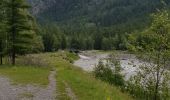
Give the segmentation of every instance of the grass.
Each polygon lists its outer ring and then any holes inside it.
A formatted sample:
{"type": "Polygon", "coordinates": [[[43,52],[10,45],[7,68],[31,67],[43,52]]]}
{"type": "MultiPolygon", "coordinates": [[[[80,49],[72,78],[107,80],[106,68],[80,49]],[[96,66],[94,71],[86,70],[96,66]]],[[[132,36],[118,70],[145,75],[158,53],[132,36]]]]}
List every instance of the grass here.
{"type": "Polygon", "coordinates": [[[71,53],[67,52],[65,53],[68,59],[77,60],[80,58],[74,53],[71,53]]]}
{"type": "MultiPolygon", "coordinates": [[[[101,81],[94,78],[93,75],[84,71],[70,63],[70,59],[75,60],[79,58],[77,56],[73,54],[69,54],[68,52],[58,52],[56,53],[52,53],[36,54],[32,56],[34,56],[42,58],[49,64],[50,68],[48,67],[43,67],[15,66],[14,67],[8,66],[0,66],[0,74],[8,77],[12,79],[13,83],[26,84],[30,84],[47,85],[48,83],[48,77],[50,69],[52,68],[57,70],[56,81],[57,79],[57,89],[56,93],[59,94],[57,98],[57,99],[62,100],[70,100],[70,98],[67,93],[66,90],[67,86],[65,86],[64,82],[66,82],[72,90],[76,96],[78,100],[132,100],[132,99],[128,94],[124,93],[122,93],[118,87],[113,86],[101,81]]],[[[28,96],[30,96],[29,93],[28,96]]]]}
{"type": "Polygon", "coordinates": [[[13,84],[24,84],[22,85],[30,84],[45,85],[49,84],[48,83],[48,81],[49,69],[43,68],[34,67],[24,66],[13,66],[15,67],[7,66],[0,66],[0,73],[1,75],[9,77],[12,81],[13,84]]]}
{"type": "MultiPolygon", "coordinates": [[[[132,100],[132,98],[128,95],[126,93],[122,93],[119,89],[106,83],[96,79],[89,73],[85,72],[79,68],[76,67],[61,57],[57,56],[52,56],[54,57],[49,58],[53,63],[57,70],[57,77],[56,75],[58,89],[59,93],[59,100],[69,100],[71,99],[67,96],[66,89],[65,91],[66,87],[65,84],[62,82],[66,82],[70,87],[73,91],[77,97],[78,100],[132,100]]],[[[52,55],[58,55],[58,53],[54,54],[49,54],[52,55]]]]}

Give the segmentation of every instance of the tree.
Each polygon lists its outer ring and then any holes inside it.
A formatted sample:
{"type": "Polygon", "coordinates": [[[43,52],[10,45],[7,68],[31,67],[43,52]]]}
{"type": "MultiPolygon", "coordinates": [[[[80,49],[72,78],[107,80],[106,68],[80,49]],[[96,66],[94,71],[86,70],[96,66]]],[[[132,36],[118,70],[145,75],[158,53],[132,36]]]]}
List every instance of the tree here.
{"type": "Polygon", "coordinates": [[[78,39],[77,35],[76,37],[72,37],[71,39],[70,46],[71,49],[81,49],[80,42],[78,39]]]}
{"type": "Polygon", "coordinates": [[[55,35],[51,33],[46,33],[44,34],[43,35],[43,40],[44,48],[46,52],[49,52],[53,51],[54,44],[55,40],[55,35]]]}
{"type": "Polygon", "coordinates": [[[28,9],[30,7],[26,2],[25,0],[8,0],[6,4],[7,4],[8,13],[7,20],[8,20],[7,24],[9,28],[7,34],[8,32],[8,52],[9,52],[12,59],[12,65],[15,65],[15,59],[17,54],[24,54],[28,53],[31,49],[32,40],[35,33],[34,29],[33,28],[33,19],[31,15],[29,14],[28,9]]]}
{"type": "Polygon", "coordinates": [[[139,44],[140,48],[135,49],[139,52],[144,52],[144,50],[146,54],[144,55],[147,62],[139,67],[138,71],[136,76],[133,77],[134,80],[131,82],[135,88],[135,86],[143,89],[141,92],[140,92],[144,99],[149,99],[156,100],[163,99],[165,100],[169,98],[170,96],[169,83],[170,79],[169,76],[170,74],[168,70],[168,66],[170,57],[170,33],[169,26],[170,28],[169,17],[168,13],[169,12],[160,10],[158,13],[152,15],[153,17],[153,21],[151,27],[142,33],[142,36],[140,36],[140,42],[139,44]]]}
{"type": "Polygon", "coordinates": [[[32,52],[35,53],[41,52],[44,51],[44,47],[42,37],[40,36],[35,36],[33,39],[34,42],[32,46],[32,52]]]}
{"type": "Polygon", "coordinates": [[[153,22],[151,28],[153,35],[151,36],[155,36],[156,39],[150,45],[152,49],[153,50],[150,50],[153,56],[153,60],[156,65],[155,69],[154,67],[154,72],[156,72],[156,77],[154,85],[154,100],[158,100],[160,97],[158,96],[162,95],[158,92],[160,91],[165,92],[161,90],[161,87],[164,87],[164,84],[168,85],[169,80],[165,79],[166,77],[167,79],[168,72],[166,70],[168,66],[170,53],[170,36],[169,31],[170,33],[169,26],[169,16],[167,11],[159,11],[158,13],[153,15],[153,22]],[[163,79],[163,81],[160,80],[163,79]]]}
{"type": "Polygon", "coordinates": [[[67,45],[66,35],[65,37],[64,33],[61,37],[61,48],[62,50],[66,49],[67,45]]]}
{"type": "Polygon", "coordinates": [[[110,50],[114,49],[113,47],[114,43],[113,45],[113,40],[110,38],[103,38],[102,45],[102,50],[110,50]]]}
{"type": "Polygon", "coordinates": [[[99,50],[103,49],[102,48],[102,44],[103,38],[101,34],[102,33],[97,33],[99,34],[95,34],[94,39],[94,49],[99,50]]]}
{"type": "Polygon", "coordinates": [[[88,50],[92,50],[94,47],[94,42],[92,38],[93,37],[87,37],[85,41],[85,48],[88,50]]]}
{"type": "Polygon", "coordinates": [[[6,38],[6,27],[7,29],[6,22],[6,9],[4,3],[6,2],[3,0],[1,0],[0,5],[0,10],[1,8],[0,13],[0,64],[4,63],[3,62],[2,59],[5,53],[5,46],[6,42],[5,44],[6,38]]]}

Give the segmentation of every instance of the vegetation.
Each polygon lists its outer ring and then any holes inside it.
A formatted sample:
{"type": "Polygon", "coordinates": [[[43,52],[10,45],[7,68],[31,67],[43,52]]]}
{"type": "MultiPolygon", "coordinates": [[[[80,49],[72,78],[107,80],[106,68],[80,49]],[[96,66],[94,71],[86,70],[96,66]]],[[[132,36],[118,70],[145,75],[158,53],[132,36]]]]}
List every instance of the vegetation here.
{"type": "MultiPolygon", "coordinates": [[[[53,64],[54,64],[56,69],[57,69],[57,75],[56,77],[58,81],[58,88],[60,92],[60,94],[59,99],[64,100],[62,99],[67,99],[69,98],[67,94],[65,88],[66,90],[67,86],[65,86],[64,82],[66,82],[76,95],[77,99],[84,100],[90,100],[94,99],[94,98],[98,100],[109,99],[122,100],[126,99],[127,100],[131,100],[132,98],[125,94],[121,93],[119,89],[114,86],[108,84],[100,81],[96,79],[90,74],[86,72],[85,72],[78,68],[74,66],[68,61],[64,59],[63,60],[61,56],[59,56],[61,54],[59,54],[54,53],[49,55],[56,55],[48,59],[52,60],[53,64]]],[[[70,59],[75,59],[71,57],[70,59]]]]}
{"type": "Polygon", "coordinates": [[[46,68],[40,68],[32,66],[13,66],[13,67],[5,65],[6,66],[0,66],[0,75],[2,75],[10,78],[11,79],[13,84],[20,84],[24,85],[31,84],[44,86],[48,85],[49,81],[48,83],[48,78],[49,72],[50,70],[46,68]]]}
{"type": "MultiPolygon", "coordinates": [[[[160,0],[136,0],[134,3],[134,0],[130,0],[126,1],[122,0],[105,0],[107,1],[99,0],[78,0],[80,1],[71,0],[67,1],[67,0],[60,1],[52,0],[40,0],[36,1],[32,0],[27,0],[33,5],[32,12],[36,17],[40,24],[40,28],[44,29],[44,26],[48,27],[43,33],[50,34],[48,37],[43,39],[43,41],[54,41],[53,46],[49,45],[52,52],[53,51],[59,49],[71,49],[90,50],[94,49],[99,50],[114,50],[112,49],[121,50],[127,50],[127,34],[133,33],[135,31],[141,31],[149,26],[151,22],[150,14],[157,11],[155,9],[160,9],[164,7],[160,0]],[[36,12],[34,10],[42,8],[43,5],[43,9],[36,12]],[[60,30],[60,35],[58,35],[59,31],[56,30],[60,30]],[[50,40],[49,36],[53,36],[50,40]],[[50,4],[46,7],[45,4],[50,4]],[[65,38],[62,37],[65,36],[65,38]]],[[[168,0],[164,0],[167,5],[169,9],[170,3],[168,0]]],[[[43,43],[46,45],[48,43],[43,43]]]]}
{"type": "Polygon", "coordinates": [[[25,1],[21,0],[17,1],[16,0],[7,1],[6,5],[7,7],[6,9],[8,10],[7,17],[7,21],[8,31],[7,29],[8,34],[6,36],[7,41],[8,41],[6,45],[7,45],[7,51],[11,57],[12,59],[12,64],[15,65],[15,62],[16,54],[25,54],[26,51],[30,51],[31,50],[27,50],[31,48],[31,39],[33,38],[33,34],[36,32],[33,29],[32,20],[31,16],[28,12],[27,10],[29,6],[27,5],[25,1]]]}
{"type": "Polygon", "coordinates": [[[139,69],[137,75],[132,78],[129,82],[130,85],[129,90],[135,97],[145,99],[149,99],[158,100],[165,99],[165,100],[169,99],[170,96],[169,95],[170,92],[169,87],[169,76],[170,74],[168,70],[168,66],[170,54],[170,50],[169,46],[170,40],[169,35],[170,37],[169,30],[169,16],[167,12],[168,11],[163,11],[161,10],[157,12],[159,13],[153,14],[153,22],[150,28],[142,33],[139,38],[138,36],[136,39],[138,45],[136,45],[130,46],[134,49],[139,52],[144,51],[147,53],[147,64],[143,64],[139,69]],[[134,87],[133,89],[131,86],[131,85],[134,87]]]}
{"type": "Polygon", "coordinates": [[[95,77],[102,80],[107,82],[111,84],[114,84],[115,85],[123,88],[124,86],[124,81],[123,77],[121,73],[121,66],[119,61],[117,60],[116,59],[115,55],[114,54],[110,55],[110,58],[108,59],[106,64],[102,64],[104,63],[101,61],[99,61],[99,63],[95,68],[93,74],[94,72],[95,77]]]}
{"type": "Polygon", "coordinates": [[[1,13],[0,31],[0,47],[1,65],[2,63],[2,57],[5,56],[9,56],[9,57],[11,60],[12,65],[15,65],[15,60],[17,55],[23,55],[29,53],[30,53],[41,50],[41,47],[43,47],[41,43],[42,42],[40,37],[39,37],[35,34],[38,33],[38,28],[37,30],[36,24],[34,19],[31,15],[28,10],[30,7],[25,0],[2,0],[1,4],[0,5],[1,10],[0,15],[1,13]]]}
{"type": "Polygon", "coordinates": [[[168,100],[170,97],[169,83],[170,77],[169,78],[170,73],[168,69],[170,58],[170,23],[169,16],[170,0],[136,0],[134,3],[134,0],[81,0],[4,0],[0,0],[0,65],[0,74],[8,77],[12,79],[14,83],[46,85],[48,84],[48,78],[50,70],[57,70],[57,74],[56,76],[59,93],[59,99],[70,99],[67,89],[70,89],[75,95],[77,99],[84,100],[94,100],[92,99],[101,100],[107,99],[124,100],[131,100],[132,98],[125,93],[120,92],[120,88],[125,91],[130,93],[135,99],[144,100],[142,99],[151,100],[168,100]],[[137,54],[139,53],[145,56],[147,62],[139,67],[136,75],[132,76],[130,80],[126,81],[121,73],[122,71],[120,61],[117,60],[116,55],[110,55],[104,64],[101,60],[94,70],[93,74],[85,72],[71,64],[79,58],[76,53],[71,53],[65,50],[73,51],[84,50],[128,50],[137,54]],[[29,11],[30,6],[28,5],[27,1],[34,7],[29,11]],[[35,16],[39,23],[37,25],[36,21],[31,14],[35,16]],[[41,52],[55,52],[58,51],[57,53],[40,53],[41,52]],[[154,12],[151,17],[148,16],[154,12]],[[40,54],[32,54],[34,53],[38,53],[40,54]],[[49,4],[45,6],[44,4],[49,4]]]}

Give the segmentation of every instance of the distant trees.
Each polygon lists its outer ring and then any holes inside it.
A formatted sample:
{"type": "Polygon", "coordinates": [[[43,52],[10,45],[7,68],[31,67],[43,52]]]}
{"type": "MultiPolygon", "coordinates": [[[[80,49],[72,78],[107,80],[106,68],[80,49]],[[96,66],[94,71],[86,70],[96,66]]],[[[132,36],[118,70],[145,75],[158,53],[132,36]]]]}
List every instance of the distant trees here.
{"type": "Polygon", "coordinates": [[[67,43],[66,36],[63,34],[61,37],[61,49],[63,50],[67,48],[67,43]]]}
{"type": "Polygon", "coordinates": [[[55,24],[48,24],[43,26],[41,26],[42,31],[41,32],[42,34],[44,47],[46,52],[55,51],[59,49],[65,50],[63,49],[70,49],[87,50],[114,50],[112,49],[119,50],[127,50],[127,42],[128,44],[127,38],[127,34],[121,34],[109,35],[112,34],[109,30],[101,30],[103,29],[98,30],[97,28],[84,30],[84,31],[77,30],[73,30],[70,32],[68,32],[64,30],[60,27],[55,24]]]}
{"type": "Polygon", "coordinates": [[[40,28],[40,34],[42,37],[42,39],[45,53],[46,52],[50,52],[57,51],[59,49],[66,49],[67,47],[67,40],[65,36],[58,26],[54,24],[47,24],[45,25],[41,25],[40,28]]]}
{"type": "Polygon", "coordinates": [[[85,40],[85,49],[88,50],[93,50],[94,48],[94,41],[92,37],[87,37],[85,40]]]}
{"type": "MultiPolygon", "coordinates": [[[[134,3],[134,0],[130,0],[126,1],[122,0],[110,0],[104,1],[100,0],[96,5],[96,0],[86,1],[64,0],[59,3],[54,3],[55,6],[51,6],[47,8],[44,12],[38,14],[37,18],[42,25],[42,31],[44,28],[45,24],[49,22],[48,27],[46,32],[42,32],[43,34],[43,41],[46,41],[45,34],[54,34],[55,41],[50,48],[52,49],[47,51],[54,51],[60,49],[64,49],[77,48],[83,50],[93,49],[104,50],[110,50],[114,49],[119,50],[127,50],[127,35],[135,30],[140,30],[140,31],[149,26],[150,20],[149,16],[152,12],[156,11],[156,8],[162,8],[162,5],[159,0],[150,1],[146,0],[136,0],[134,3]],[[57,28],[63,31],[57,32],[57,28]],[[50,30],[55,30],[53,32],[50,30]],[[90,3],[90,7],[88,6],[90,3]]],[[[47,43],[43,42],[46,50],[48,46],[47,43]]],[[[48,3],[51,5],[49,1],[42,1],[43,4],[48,3]]],[[[164,1],[167,2],[167,6],[169,6],[170,2],[167,0],[164,1]]]]}
{"type": "Polygon", "coordinates": [[[51,34],[46,33],[44,34],[43,35],[43,40],[44,48],[46,49],[43,49],[47,52],[49,52],[53,51],[54,44],[55,40],[55,38],[54,34],[50,33],[51,34]]]}
{"type": "Polygon", "coordinates": [[[98,33],[94,34],[94,49],[99,50],[103,49],[102,48],[102,45],[103,39],[102,35],[99,31],[98,33]]]}

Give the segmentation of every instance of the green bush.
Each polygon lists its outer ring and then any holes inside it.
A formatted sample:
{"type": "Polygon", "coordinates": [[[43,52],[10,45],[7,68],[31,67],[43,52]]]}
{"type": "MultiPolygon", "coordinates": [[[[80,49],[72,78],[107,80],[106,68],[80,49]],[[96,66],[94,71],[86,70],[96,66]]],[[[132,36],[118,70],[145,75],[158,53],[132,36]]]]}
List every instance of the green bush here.
{"type": "Polygon", "coordinates": [[[121,87],[124,86],[124,81],[123,76],[119,73],[121,72],[117,70],[118,67],[120,67],[115,64],[117,66],[114,66],[113,70],[111,65],[113,65],[109,62],[106,63],[108,64],[103,64],[102,60],[101,62],[100,60],[99,63],[95,68],[93,74],[94,72],[95,77],[103,81],[105,81],[111,84],[113,84],[121,87]]]}

